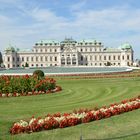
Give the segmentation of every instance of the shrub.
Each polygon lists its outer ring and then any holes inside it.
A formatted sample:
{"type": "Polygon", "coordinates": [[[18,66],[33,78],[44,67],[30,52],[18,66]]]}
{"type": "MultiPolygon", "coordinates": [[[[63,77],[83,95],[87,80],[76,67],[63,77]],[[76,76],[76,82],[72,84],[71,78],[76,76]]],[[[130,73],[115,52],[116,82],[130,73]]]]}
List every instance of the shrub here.
{"type": "Polygon", "coordinates": [[[43,78],[45,74],[44,73],[42,70],[35,70],[33,73],[33,75],[38,77],[39,79],[43,78]]]}
{"type": "Polygon", "coordinates": [[[53,78],[49,78],[44,76],[44,77],[40,79],[36,76],[33,75],[33,76],[26,75],[22,76],[6,76],[2,75],[4,76],[0,76],[0,97],[3,94],[9,94],[9,92],[12,96],[15,93],[24,94],[22,93],[28,94],[28,92],[43,92],[45,93],[51,91],[49,92],[54,91],[60,91],[59,87],[56,86],[56,82],[53,78]]]}

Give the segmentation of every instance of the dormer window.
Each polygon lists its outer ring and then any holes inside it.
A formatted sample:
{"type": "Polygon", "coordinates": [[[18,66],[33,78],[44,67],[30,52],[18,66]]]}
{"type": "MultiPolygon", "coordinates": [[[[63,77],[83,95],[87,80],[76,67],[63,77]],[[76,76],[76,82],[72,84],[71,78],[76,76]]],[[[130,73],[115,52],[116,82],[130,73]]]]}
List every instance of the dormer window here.
{"type": "Polygon", "coordinates": [[[37,46],[38,44],[39,43],[34,44],[37,46]]]}
{"type": "Polygon", "coordinates": [[[43,44],[44,43],[40,43],[41,47],[43,44]]]}
{"type": "Polygon", "coordinates": [[[45,46],[47,46],[47,43],[45,43],[45,46]]]}

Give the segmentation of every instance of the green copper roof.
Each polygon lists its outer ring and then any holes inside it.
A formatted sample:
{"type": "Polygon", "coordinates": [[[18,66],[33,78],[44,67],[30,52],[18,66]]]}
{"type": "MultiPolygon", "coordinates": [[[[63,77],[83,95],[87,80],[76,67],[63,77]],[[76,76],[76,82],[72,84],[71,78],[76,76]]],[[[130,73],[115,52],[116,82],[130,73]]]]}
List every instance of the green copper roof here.
{"type": "Polygon", "coordinates": [[[30,49],[19,49],[16,51],[20,53],[25,52],[29,52],[29,53],[33,51],[30,49]]]}
{"type": "Polygon", "coordinates": [[[14,52],[15,50],[15,49],[10,43],[7,48],[6,47],[5,51],[10,51],[14,52]]]}
{"type": "Polygon", "coordinates": [[[41,45],[49,44],[53,44],[51,45],[55,44],[59,44],[59,41],[51,39],[47,40],[41,40],[35,43],[38,44],[43,44],[41,45]]]}
{"type": "Polygon", "coordinates": [[[121,49],[132,49],[132,46],[128,43],[124,43],[126,44],[121,45],[121,49]]]}

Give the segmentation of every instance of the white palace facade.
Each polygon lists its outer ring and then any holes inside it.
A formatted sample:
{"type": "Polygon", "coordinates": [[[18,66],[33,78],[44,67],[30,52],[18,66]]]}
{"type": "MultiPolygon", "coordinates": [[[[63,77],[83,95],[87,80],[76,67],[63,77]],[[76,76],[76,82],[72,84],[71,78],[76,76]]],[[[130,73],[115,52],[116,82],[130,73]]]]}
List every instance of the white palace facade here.
{"type": "Polygon", "coordinates": [[[10,68],[27,66],[30,67],[39,67],[58,66],[109,66],[107,65],[116,66],[129,66],[133,65],[133,50],[131,45],[127,43],[124,44],[117,48],[106,48],[101,42],[94,40],[91,39],[78,41],[74,40],[71,38],[65,38],[64,40],[60,42],[55,40],[42,40],[38,42],[36,42],[31,51],[15,49],[15,48],[11,46],[5,49],[3,57],[3,60],[5,68],[10,68]]]}

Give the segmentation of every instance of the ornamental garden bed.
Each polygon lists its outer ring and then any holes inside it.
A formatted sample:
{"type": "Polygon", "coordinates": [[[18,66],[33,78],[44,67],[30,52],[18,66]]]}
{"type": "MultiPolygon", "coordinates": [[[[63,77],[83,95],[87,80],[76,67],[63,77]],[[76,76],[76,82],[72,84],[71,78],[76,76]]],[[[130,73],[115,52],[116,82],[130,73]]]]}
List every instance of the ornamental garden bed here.
{"type": "Polygon", "coordinates": [[[10,128],[10,132],[11,134],[28,133],[36,132],[44,130],[49,130],[59,128],[63,128],[77,125],[83,123],[87,123],[92,121],[99,120],[106,118],[108,118],[112,116],[117,115],[134,110],[140,108],[140,96],[136,97],[138,98],[133,98],[128,100],[124,100],[120,103],[116,103],[112,104],[107,107],[106,106],[102,107],[99,110],[98,108],[94,109],[81,109],[77,111],[73,111],[72,113],[66,113],[62,114],[58,113],[52,115],[48,114],[47,116],[43,118],[39,117],[38,118],[32,117],[31,119],[27,120],[21,120],[18,122],[14,123],[12,127],[10,128]]]}
{"type": "Polygon", "coordinates": [[[140,77],[140,73],[139,71],[137,72],[121,72],[107,73],[102,73],[88,74],[72,74],[58,75],[54,75],[51,77],[58,77],[60,79],[88,79],[103,78],[129,78],[136,77],[140,77]]]}
{"type": "Polygon", "coordinates": [[[28,76],[30,75],[26,75],[22,76],[0,76],[0,97],[12,97],[27,96],[34,95],[47,94],[57,92],[61,90],[61,87],[56,85],[56,81],[52,78],[44,77],[41,78],[36,75],[28,76]]]}

